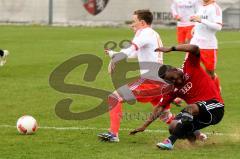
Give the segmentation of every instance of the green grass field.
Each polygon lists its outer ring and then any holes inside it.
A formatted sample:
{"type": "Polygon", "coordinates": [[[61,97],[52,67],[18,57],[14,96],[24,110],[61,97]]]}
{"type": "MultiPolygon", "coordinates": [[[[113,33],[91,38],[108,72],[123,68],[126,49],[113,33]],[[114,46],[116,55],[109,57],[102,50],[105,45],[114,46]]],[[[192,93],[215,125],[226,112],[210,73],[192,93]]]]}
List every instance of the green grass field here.
{"type": "MultiPolygon", "coordinates": [[[[209,133],[209,140],[205,143],[198,143],[193,146],[186,141],[177,141],[174,151],[160,151],[154,145],[168,136],[167,127],[166,125],[157,121],[148,128],[151,130],[160,130],[158,131],[150,131],[132,136],[128,135],[130,129],[134,129],[143,123],[143,119],[124,118],[120,127],[124,129],[120,132],[120,143],[106,143],[98,141],[96,134],[105,131],[109,125],[108,113],[89,120],[81,121],[64,120],[59,118],[55,113],[55,106],[58,101],[67,97],[71,97],[74,101],[71,107],[72,112],[79,112],[89,110],[99,104],[102,100],[92,97],[60,93],[53,89],[49,85],[49,77],[51,73],[55,68],[66,60],[77,55],[86,53],[95,55],[101,58],[104,64],[95,82],[89,82],[83,81],[83,75],[86,68],[86,64],[75,69],[66,77],[66,82],[79,85],[84,85],[90,87],[113,91],[113,87],[110,77],[107,73],[107,67],[109,59],[103,54],[103,47],[104,43],[110,40],[118,42],[125,39],[130,39],[134,35],[129,29],[113,28],[77,28],[26,26],[0,26],[0,47],[9,50],[11,53],[5,66],[0,68],[0,158],[4,159],[8,158],[13,159],[18,158],[25,159],[32,158],[36,159],[49,158],[115,158],[165,158],[169,159],[176,158],[189,158],[193,159],[200,158],[224,158],[240,158],[239,147],[240,149],[240,120],[239,116],[240,112],[239,106],[240,100],[239,96],[240,92],[240,79],[239,62],[240,56],[239,52],[240,48],[240,32],[228,31],[223,31],[218,33],[219,45],[218,65],[217,72],[220,78],[223,91],[223,96],[226,106],[224,118],[220,124],[204,129],[203,132],[209,133]],[[18,118],[26,113],[35,117],[41,127],[35,135],[26,136],[18,134],[15,125],[18,118]]],[[[128,114],[135,114],[140,113],[144,118],[144,114],[151,112],[152,108],[150,104],[142,104],[138,103],[134,105],[124,104],[124,112],[128,114]]],[[[163,29],[158,30],[165,45],[171,46],[176,43],[175,38],[175,30],[163,29]]],[[[184,54],[169,54],[165,56],[165,63],[180,66],[184,58],[184,54]]],[[[173,112],[178,113],[181,108],[173,107],[173,112]]]]}

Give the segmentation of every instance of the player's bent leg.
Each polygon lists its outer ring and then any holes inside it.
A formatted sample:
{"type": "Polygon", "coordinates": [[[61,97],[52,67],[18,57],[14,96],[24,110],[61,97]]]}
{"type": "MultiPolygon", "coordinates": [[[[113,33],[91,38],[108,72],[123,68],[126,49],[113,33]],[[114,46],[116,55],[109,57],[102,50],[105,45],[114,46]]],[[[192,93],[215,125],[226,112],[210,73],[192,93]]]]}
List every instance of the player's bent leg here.
{"type": "Polygon", "coordinates": [[[199,111],[197,104],[190,104],[192,105],[188,105],[185,109],[183,109],[181,113],[176,116],[169,126],[169,131],[171,135],[169,138],[164,140],[164,141],[157,144],[157,147],[164,150],[169,150],[173,149],[173,146],[177,139],[185,139],[190,136],[189,135],[193,133],[194,126],[193,123],[193,115],[198,115],[199,111]]]}
{"type": "MultiPolygon", "coordinates": [[[[222,118],[224,113],[224,105],[220,103],[213,99],[214,100],[211,100],[199,102],[197,104],[199,108],[199,115],[194,117],[194,130],[193,135],[195,136],[195,140],[198,140],[203,142],[207,140],[207,135],[201,132],[200,129],[207,127],[211,125],[214,125],[221,121],[222,118]]],[[[189,140],[189,137],[188,138],[189,140]]]]}
{"type": "Polygon", "coordinates": [[[171,135],[170,137],[166,139],[162,142],[156,144],[158,145],[155,145],[159,148],[163,150],[172,150],[177,139],[185,139],[188,135],[188,134],[193,128],[191,123],[185,123],[187,122],[182,123],[181,120],[173,120],[170,125],[169,127],[169,131],[171,135]]]}
{"type": "Polygon", "coordinates": [[[169,126],[169,131],[171,135],[171,136],[163,141],[164,142],[157,143],[157,147],[163,150],[172,150],[174,146],[173,146],[177,139],[185,139],[188,135],[189,132],[193,129],[192,124],[192,119],[190,118],[187,122],[185,118],[183,123],[180,118],[180,120],[173,120],[169,126]]]}
{"type": "Polygon", "coordinates": [[[192,137],[194,137],[195,134],[195,138],[200,137],[204,140],[205,138],[206,140],[206,135],[197,130],[199,130],[206,127],[217,124],[218,123],[222,120],[224,113],[224,104],[220,103],[213,99],[212,100],[204,101],[193,104],[191,110],[190,108],[184,109],[181,113],[177,115],[169,127],[169,131],[171,135],[168,139],[164,140],[164,142],[158,143],[157,146],[162,149],[165,149],[170,150],[173,148],[173,144],[175,143],[177,139],[182,139],[192,137]]]}
{"type": "Polygon", "coordinates": [[[188,134],[189,131],[190,133],[192,129],[193,131],[193,117],[194,115],[198,115],[199,111],[198,106],[196,104],[193,104],[189,105],[180,112],[171,123],[169,126],[169,130],[170,134],[175,136],[180,139],[185,139],[188,134]]]}

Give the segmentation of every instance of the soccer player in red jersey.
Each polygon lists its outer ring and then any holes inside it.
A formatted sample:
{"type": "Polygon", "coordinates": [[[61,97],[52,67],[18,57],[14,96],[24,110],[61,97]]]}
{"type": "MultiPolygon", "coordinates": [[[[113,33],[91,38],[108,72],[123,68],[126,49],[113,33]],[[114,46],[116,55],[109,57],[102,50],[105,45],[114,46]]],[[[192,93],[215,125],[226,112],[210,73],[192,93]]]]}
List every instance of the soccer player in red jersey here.
{"type": "Polygon", "coordinates": [[[159,115],[164,106],[169,104],[171,101],[177,97],[184,99],[188,105],[181,111],[170,124],[169,129],[171,136],[163,142],[156,145],[160,148],[169,150],[173,149],[173,145],[177,139],[185,139],[194,140],[199,134],[199,130],[206,127],[216,124],[220,122],[224,114],[224,107],[223,100],[216,86],[210,77],[203,69],[200,65],[200,51],[197,45],[180,45],[175,47],[167,48],[162,47],[156,50],[164,52],[179,51],[190,52],[184,64],[182,70],[171,66],[163,65],[159,70],[159,77],[163,78],[168,83],[174,84],[175,88],[171,93],[164,95],[159,106],[154,109],[149,119],[145,122],[143,126],[129,133],[134,134],[138,132],[144,131],[159,115]]]}

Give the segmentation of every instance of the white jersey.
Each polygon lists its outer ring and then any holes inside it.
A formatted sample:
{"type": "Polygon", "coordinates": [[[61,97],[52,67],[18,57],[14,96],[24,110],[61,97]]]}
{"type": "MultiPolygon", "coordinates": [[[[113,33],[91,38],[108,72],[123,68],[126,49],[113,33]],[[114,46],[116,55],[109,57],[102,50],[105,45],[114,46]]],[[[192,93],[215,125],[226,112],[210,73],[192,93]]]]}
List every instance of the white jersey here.
{"type": "Polygon", "coordinates": [[[171,7],[171,9],[173,17],[179,16],[181,19],[181,21],[178,21],[177,24],[178,27],[182,27],[195,25],[195,23],[190,21],[190,17],[196,14],[200,5],[200,4],[199,0],[173,0],[171,7]]]}
{"type": "Polygon", "coordinates": [[[162,81],[158,76],[158,71],[160,67],[163,63],[163,53],[161,52],[155,52],[155,49],[163,46],[161,39],[158,33],[151,28],[149,27],[147,28],[141,29],[136,32],[135,36],[132,41],[132,43],[135,47],[136,53],[139,63],[141,76],[144,78],[146,78],[154,80],[162,81]]]}
{"type": "Polygon", "coordinates": [[[202,20],[202,22],[201,23],[197,23],[194,28],[194,34],[192,39],[190,43],[193,44],[197,45],[201,48],[199,49],[217,49],[218,47],[217,39],[215,33],[216,35],[217,30],[212,28],[207,25],[207,23],[213,24],[217,25],[216,24],[222,25],[222,11],[220,7],[215,3],[211,3],[211,4],[204,6],[204,5],[199,8],[199,13],[198,11],[197,16],[200,16],[202,20]]]}

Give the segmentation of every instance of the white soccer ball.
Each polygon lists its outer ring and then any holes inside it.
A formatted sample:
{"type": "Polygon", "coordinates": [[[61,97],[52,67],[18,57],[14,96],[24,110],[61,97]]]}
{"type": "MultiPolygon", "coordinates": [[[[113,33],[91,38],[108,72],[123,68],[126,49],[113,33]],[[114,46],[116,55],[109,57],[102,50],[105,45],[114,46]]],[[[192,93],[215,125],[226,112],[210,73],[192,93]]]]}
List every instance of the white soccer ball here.
{"type": "Polygon", "coordinates": [[[32,116],[27,115],[20,117],[17,122],[17,126],[16,124],[18,132],[22,134],[32,134],[36,132],[38,127],[37,122],[32,116]]]}

